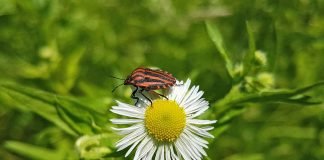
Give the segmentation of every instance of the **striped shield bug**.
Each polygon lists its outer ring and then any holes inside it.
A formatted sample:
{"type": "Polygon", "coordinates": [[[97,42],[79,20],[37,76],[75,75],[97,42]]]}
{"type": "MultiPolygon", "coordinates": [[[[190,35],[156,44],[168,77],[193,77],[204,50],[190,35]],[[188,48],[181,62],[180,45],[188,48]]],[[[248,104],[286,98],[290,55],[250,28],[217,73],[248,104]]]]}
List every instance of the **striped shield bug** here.
{"type": "Polygon", "coordinates": [[[162,94],[155,92],[154,91],[154,90],[165,89],[175,85],[176,81],[176,79],[169,73],[165,71],[161,70],[156,70],[148,68],[140,67],[134,70],[130,75],[128,75],[123,84],[119,85],[113,89],[113,91],[118,87],[122,85],[131,85],[135,87],[135,90],[131,93],[131,98],[136,99],[136,101],[135,105],[138,103],[139,99],[135,94],[138,92],[144,97],[148,100],[150,101],[150,102],[152,106],[152,102],[145,94],[144,96],[143,91],[146,91],[154,93],[165,98],[167,98],[162,94]]]}

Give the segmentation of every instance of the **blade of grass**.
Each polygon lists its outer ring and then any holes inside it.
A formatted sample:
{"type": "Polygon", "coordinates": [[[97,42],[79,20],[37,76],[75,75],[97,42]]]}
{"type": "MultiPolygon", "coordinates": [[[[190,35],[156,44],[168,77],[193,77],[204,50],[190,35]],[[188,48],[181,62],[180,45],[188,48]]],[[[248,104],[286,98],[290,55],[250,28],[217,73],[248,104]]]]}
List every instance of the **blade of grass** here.
{"type": "Polygon", "coordinates": [[[304,97],[299,98],[295,98],[293,97],[304,93],[308,91],[324,85],[324,81],[322,81],[299,89],[293,90],[278,90],[263,92],[254,94],[246,95],[230,102],[229,103],[228,105],[235,105],[243,103],[256,102],[293,102],[299,104],[304,104],[302,105],[308,104],[312,105],[313,104],[318,104],[322,102],[314,102],[310,101],[310,98],[302,98],[304,97]],[[300,101],[303,100],[305,101],[300,101]]]}
{"type": "Polygon", "coordinates": [[[96,110],[90,106],[84,105],[77,101],[77,99],[63,96],[58,96],[58,95],[42,91],[37,89],[26,87],[21,86],[17,84],[3,84],[2,87],[22,94],[36,101],[38,101],[48,105],[54,108],[58,103],[60,107],[62,107],[67,112],[77,118],[79,122],[81,121],[90,124],[92,124],[94,120],[96,123],[100,125],[104,125],[106,122],[106,118],[105,114],[100,112],[96,110]]]}
{"type": "Polygon", "coordinates": [[[7,141],[3,144],[5,148],[14,152],[18,154],[22,155],[31,159],[37,159],[42,160],[53,159],[58,160],[63,159],[64,155],[58,154],[60,153],[55,150],[52,150],[45,148],[29,144],[16,141],[7,141]]]}
{"type": "Polygon", "coordinates": [[[53,123],[60,128],[66,132],[74,136],[78,135],[68,126],[63,122],[57,114],[55,109],[53,106],[38,100],[36,100],[32,98],[20,93],[10,89],[4,88],[1,87],[3,91],[5,91],[12,99],[12,103],[14,103],[20,107],[17,108],[23,108],[28,111],[31,111],[35,113],[53,123]]]}
{"type": "Polygon", "coordinates": [[[225,63],[226,67],[226,68],[228,72],[233,78],[232,70],[233,72],[233,65],[231,59],[230,59],[226,50],[223,43],[223,39],[217,26],[214,24],[208,21],[205,22],[205,23],[207,30],[207,32],[209,36],[214,43],[220,54],[225,63]]]}
{"type": "Polygon", "coordinates": [[[278,54],[278,42],[277,31],[276,26],[274,22],[272,22],[272,40],[271,51],[269,55],[269,69],[272,71],[276,70],[275,69],[277,56],[278,54]]]}

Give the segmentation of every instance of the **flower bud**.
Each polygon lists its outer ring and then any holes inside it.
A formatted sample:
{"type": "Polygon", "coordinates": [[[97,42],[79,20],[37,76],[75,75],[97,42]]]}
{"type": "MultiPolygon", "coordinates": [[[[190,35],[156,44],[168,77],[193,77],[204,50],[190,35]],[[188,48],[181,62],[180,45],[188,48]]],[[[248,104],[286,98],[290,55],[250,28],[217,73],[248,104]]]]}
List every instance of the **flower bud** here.
{"type": "Polygon", "coordinates": [[[84,135],[77,140],[75,145],[79,154],[80,158],[89,159],[97,159],[102,157],[112,152],[108,147],[103,144],[101,144],[102,139],[106,137],[103,135],[95,135],[91,136],[87,135],[84,135]]]}

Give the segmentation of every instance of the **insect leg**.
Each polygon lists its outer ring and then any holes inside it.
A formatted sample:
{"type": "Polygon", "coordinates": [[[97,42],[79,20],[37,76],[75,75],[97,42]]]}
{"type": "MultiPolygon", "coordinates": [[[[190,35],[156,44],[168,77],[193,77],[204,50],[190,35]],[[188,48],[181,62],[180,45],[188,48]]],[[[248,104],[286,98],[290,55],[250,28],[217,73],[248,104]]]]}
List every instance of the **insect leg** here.
{"type": "Polygon", "coordinates": [[[136,92],[138,91],[138,87],[136,87],[136,89],[132,92],[131,97],[131,98],[136,100],[135,106],[136,106],[139,100],[139,98],[135,96],[136,92]]]}
{"type": "Polygon", "coordinates": [[[182,83],[178,83],[180,84],[175,84],[175,86],[181,86],[185,84],[182,83]]]}
{"type": "Polygon", "coordinates": [[[159,93],[157,94],[162,97],[163,97],[167,100],[169,99],[164,95],[159,93]]]}
{"type": "Polygon", "coordinates": [[[151,91],[151,93],[153,93],[165,98],[166,99],[168,100],[168,98],[164,95],[154,91],[151,91]]]}
{"type": "Polygon", "coordinates": [[[142,87],[140,91],[139,92],[139,93],[148,100],[149,100],[151,105],[152,107],[152,103],[151,99],[150,99],[145,95],[143,93],[144,89],[142,87]]]}

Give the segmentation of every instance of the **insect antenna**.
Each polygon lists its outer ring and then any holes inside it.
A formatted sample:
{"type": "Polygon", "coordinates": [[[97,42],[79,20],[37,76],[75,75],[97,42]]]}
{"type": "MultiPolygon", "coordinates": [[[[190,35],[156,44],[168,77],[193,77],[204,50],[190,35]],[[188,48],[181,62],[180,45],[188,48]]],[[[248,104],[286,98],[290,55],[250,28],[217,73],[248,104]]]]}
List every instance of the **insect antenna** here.
{"type": "Polygon", "coordinates": [[[126,79],[116,77],[111,75],[108,76],[111,78],[112,78],[120,80],[124,80],[126,79]]]}
{"type": "Polygon", "coordinates": [[[125,84],[123,83],[121,84],[120,84],[115,87],[114,88],[112,91],[113,92],[119,87],[125,84]]]}
{"type": "MultiPolygon", "coordinates": [[[[125,79],[117,77],[110,75],[108,76],[111,78],[112,78],[120,80],[125,80],[125,79]]],[[[113,88],[112,92],[113,92],[119,87],[122,85],[124,85],[124,83],[123,83],[121,84],[120,84],[113,88]]]]}

